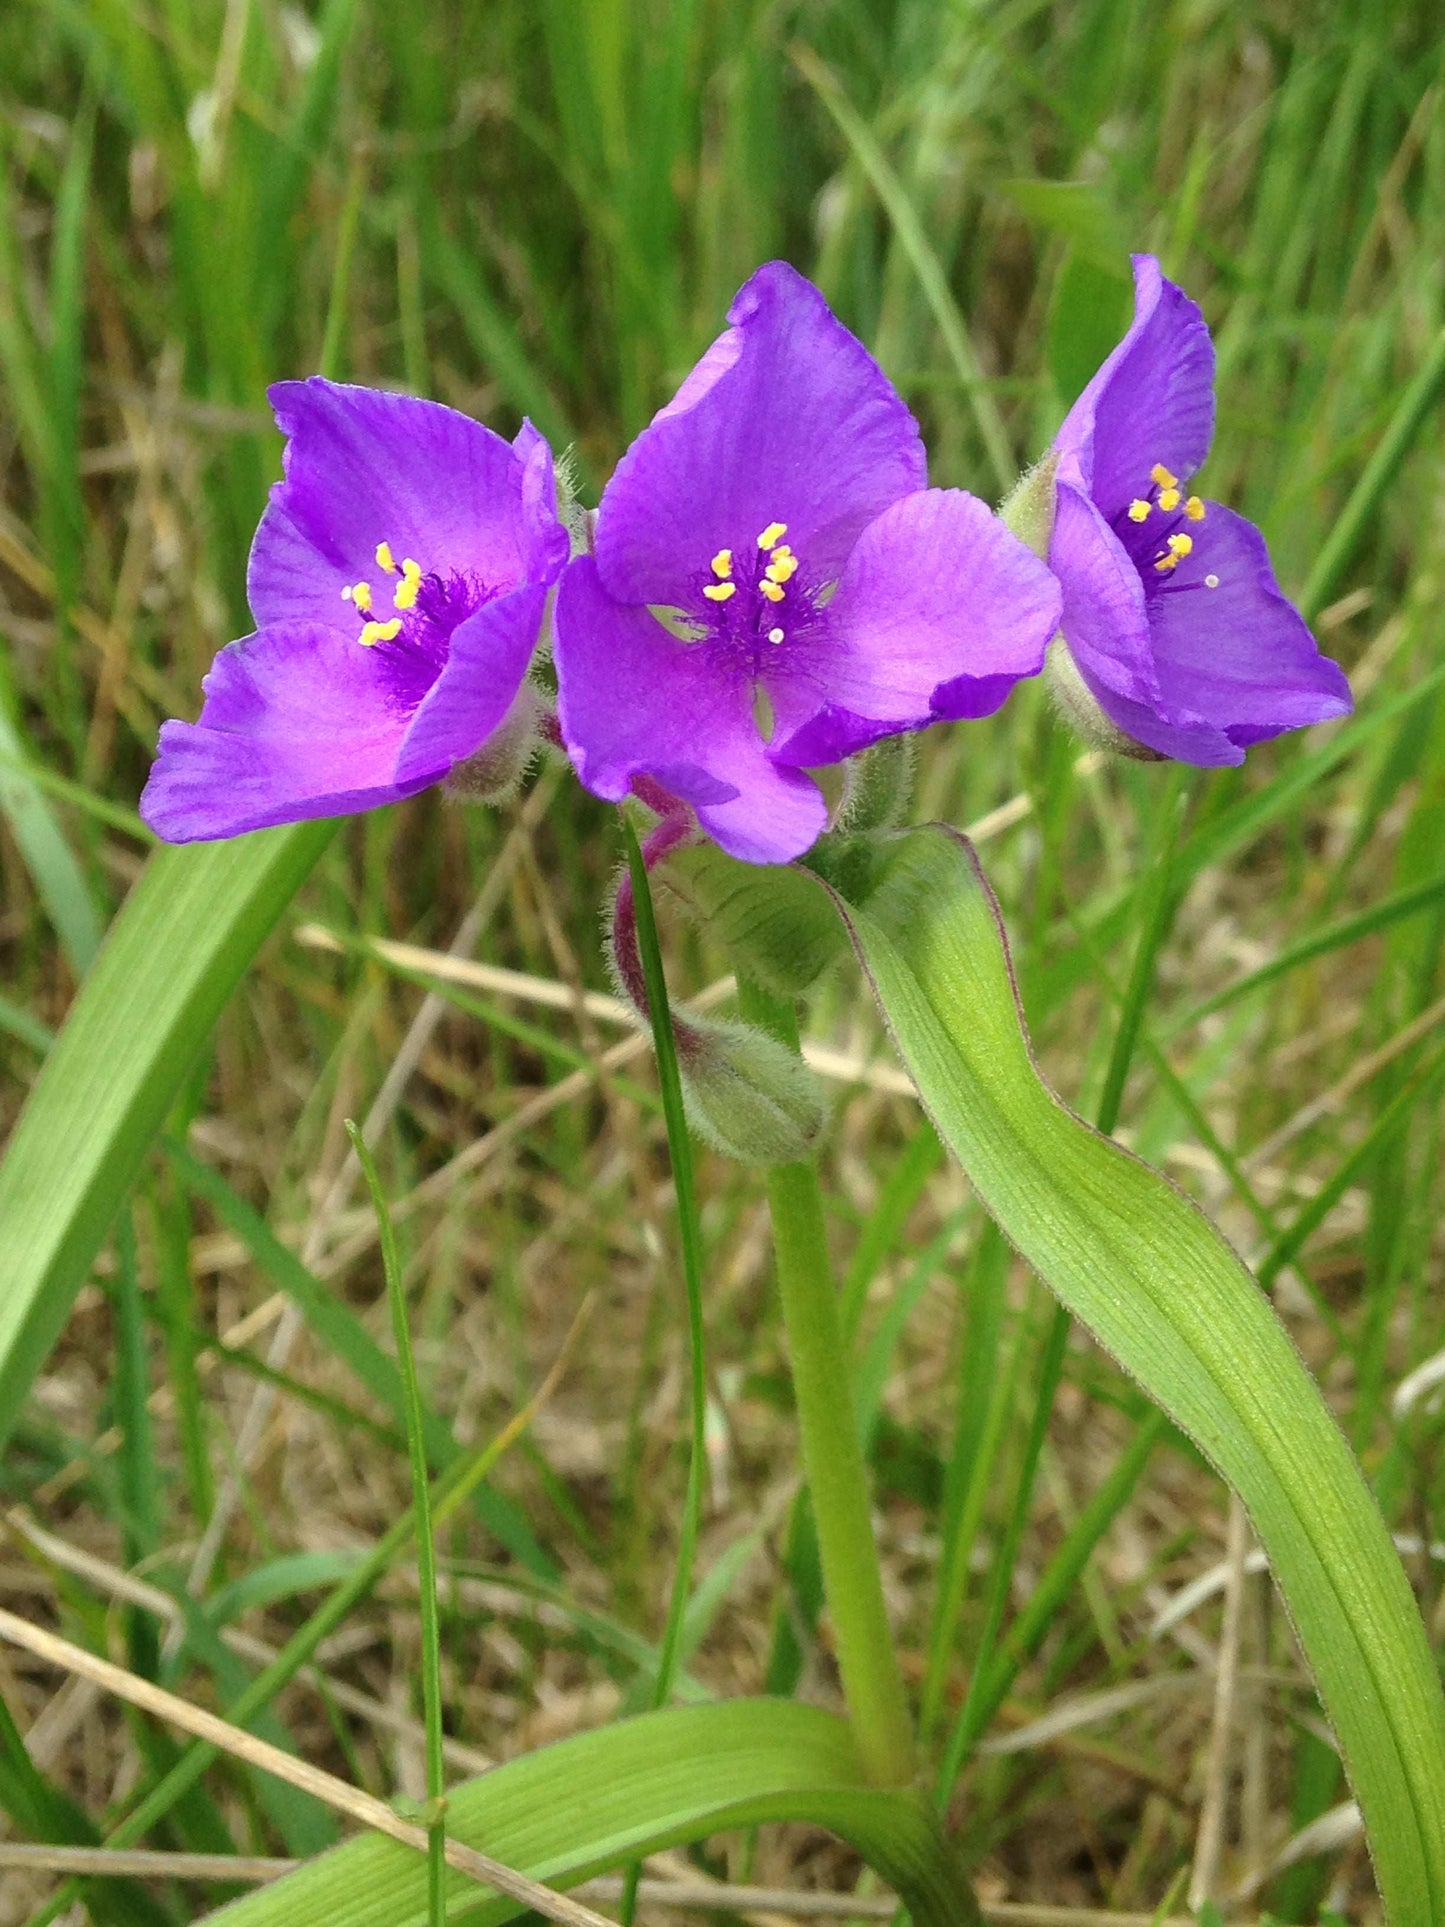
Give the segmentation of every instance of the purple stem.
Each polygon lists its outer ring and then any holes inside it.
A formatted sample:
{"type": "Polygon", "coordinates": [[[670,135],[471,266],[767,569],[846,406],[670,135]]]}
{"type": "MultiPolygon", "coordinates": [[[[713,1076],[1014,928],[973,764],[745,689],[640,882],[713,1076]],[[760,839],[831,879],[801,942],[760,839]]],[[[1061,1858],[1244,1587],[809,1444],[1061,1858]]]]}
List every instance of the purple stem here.
{"type": "MultiPolygon", "coordinates": [[[[630,875],[625,869],[620,877],[613,911],[612,940],[615,963],[622,987],[641,1016],[650,1020],[650,1009],[637,939],[636,910],[630,875]]],[[[648,777],[635,777],[631,786],[645,806],[658,812],[661,818],[642,844],[643,863],[648,874],[674,850],[695,835],[693,814],[648,777]]],[[[674,1017],[674,1032],[679,1053],[684,1058],[696,1044],[696,1032],[674,1017]]]]}

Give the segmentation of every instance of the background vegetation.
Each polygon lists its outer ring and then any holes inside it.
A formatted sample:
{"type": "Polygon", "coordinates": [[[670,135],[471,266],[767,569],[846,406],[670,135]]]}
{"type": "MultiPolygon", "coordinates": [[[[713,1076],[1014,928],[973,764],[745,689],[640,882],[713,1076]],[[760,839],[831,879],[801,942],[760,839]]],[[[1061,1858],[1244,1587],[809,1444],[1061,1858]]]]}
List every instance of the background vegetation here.
{"type": "MultiPolygon", "coordinates": [[[[193,713],[212,652],[245,628],[245,550],[280,450],[263,403],[267,381],[316,369],[438,396],[509,431],[524,412],[576,458],[586,497],[715,331],[732,290],[760,259],[786,254],[873,346],[924,422],[936,480],[996,497],[1037,452],[1128,312],[1127,252],[1148,247],[1203,301],[1219,342],[1221,419],[1206,487],[1256,518],[1357,692],[1355,721],[1255,751],[1243,774],[1097,765],[1026,690],[992,723],[932,733],[921,754],[918,815],[978,823],[1043,1063],[1070,1101],[1097,1110],[1118,1003],[1148,929],[1161,937],[1121,1134],[1193,1191],[1255,1259],[1293,1226],[1272,1292],[1368,1468],[1440,1633],[1440,1420],[1415,1374],[1445,1347],[1440,1231],[1445,917],[1445,710],[1440,706],[1445,474],[1435,402],[1445,371],[1445,54],[1425,0],[754,4],[713,0],[280,5],[270,0],[21,0],[0,15],[0,1104],[10,1122],[148,842],[133,812],[161,717],[193,713]],[[1161,894],[1150,861],[1181,790],[1188,857],[1161,894]]],[[[486,814],[432,795],[346,826],[235,1000],[40,1379],[7,1454],[0,1587],[11,1605],[199,1700],[225,1702],[406,1504],[409,1484],[375,1236],[342,1122],[371,1112],[406,1265],[426,1408],[465,1445],[499,1432],[530,1400],[587,1302],[587,1333],[485,1493],[442,1537],[442,1647],[454,1774],[646,1703],[686,1477],[685,1331],[666,1158],[651,1068],[613,1062],[598,914],[620,852],[612,815],[550,769],[515,811],[486,814]],[[453,981],[380,938],[481,959],[531,979],[453,981]]],[[[839,973],[813,1013],[813,1037],[852,1060],[824,1148],[900,1639],[935,1737],[969,1685],[962,1658],[985,1633],[1017,1664],[955,1805],[985,1899],[1152,1912],[1204,1858],[1210,1886],[1286,1921],[1373,1919],[1369,1871],[1291,1642],[1216,1483],[1089,1341],[1075,1335],[1051,1415],[1037,1396],[1052,1307],[991,1239],[894,1072],[856,977],[839,973]],[[937,1604],[941,1546],[970,1568],[960,1641],[937,1604]]],[[[710,1383],[709,1486],[685,1691],[835,1693],[796,1461],[760,1190],[752,1174],[702,1158],[710,1383]]],[[[172,1763],[174,1743],[82,1684],[0,1651],[13,1732],[0,1732],[0,1798],[16,1838],[84,1841],[172,1763]]],[[[270,1736],[372,1791],[421,1790],[416,1580],[405,1559],[272,1708],[270,1736]]],[[[309,1853],[333,1832],[322,1808],[222,1763],[152,1837],[173,1850],[309,1853]]],[[[713,1843],[697,1866],[791,1886],[849,1884],[857,1865],[818,1836],[783,1831],[713,1843]]],[[[64,1894],[98,1921],[189,1920],[233,1888],[175,1879],[64,1894]]],[[[722,960],[663,903],[675,990],[713,983],[722,960]]],[[[53,1877],[0,1874],[0,1922],[37,1918],[53,1877]]]]}

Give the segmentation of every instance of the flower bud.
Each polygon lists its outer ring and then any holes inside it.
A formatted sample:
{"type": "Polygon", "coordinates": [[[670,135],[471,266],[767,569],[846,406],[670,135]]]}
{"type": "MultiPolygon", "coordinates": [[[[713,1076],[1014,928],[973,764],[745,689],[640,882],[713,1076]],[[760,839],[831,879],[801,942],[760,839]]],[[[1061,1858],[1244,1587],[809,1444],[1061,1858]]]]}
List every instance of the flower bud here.
{"type": "Polygon", "coordinates": [[[792,866],[743,864],[709,844],[695,844],[677,851],[658,875],[680,906],[737,960],[739,966],[777,996],[801,996],[846,949],[846,937],[835,910],[814,880],[792,866]]]}
{"type": "Polygon", "coordinates": [[[718,1151],[741,1162],[763,1165],[798,1162],[808,1155],[824,1124],[825,1105],[821,1087],[801,1059],[763,1031],[742,1024],[702,1021],[687,1014],[678,1025],[679,1065],[688,1120],[697,1134],[718,1151]]]}
{"type": "Polygon", "coordinates": [[[1064,638],[1061,634],[1052,641],[1046,657],[1043,680],[1057,707],[1067,722],[1094,748],[1140,761],[1165,761],[1157,752],[1125,734],[1103,710],[1083,679],[1064,638]]]}
{"type": "Polygon", "coordinates": [[[1005,526],[1041,559],[1047,561],[1052,536],[1056,502],[1055,479],[1059,456],[1052,449],[1033,467],[1023,473],[997,512],[1005,526]]]}

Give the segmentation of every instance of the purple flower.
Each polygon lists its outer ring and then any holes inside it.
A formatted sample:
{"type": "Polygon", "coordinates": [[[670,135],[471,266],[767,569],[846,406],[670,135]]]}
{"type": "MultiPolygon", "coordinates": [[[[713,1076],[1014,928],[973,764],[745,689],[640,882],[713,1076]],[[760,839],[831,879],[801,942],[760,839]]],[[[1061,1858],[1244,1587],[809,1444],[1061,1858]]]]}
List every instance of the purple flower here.
{"type": "Polygon", "coordinates": [[[305,818],[346,813],[401,799],[440,779],[483,747],[518,701],[543,620],[546,597],[568,556],[568,539],[558,521],[550,450],[528,423],[512,444],[457,411],[427,401],[315,379],[272,387],[270,397],[287,442],[284,470],[255,536],[247,588],[258,631],[220,651],[204,683],[205,701],[198,723],[166,722],[140,812],[159,835],[172,842],[217,838],[305,818]]]}
{"type": "Polygon", "coordinates": [[[1247,746],[1289,730],[1349,712],[1350,688],[1338,665],[1321,655],[1304,621],[1278,588],[1261,534],[1241,516],[1188,491],[1212,441],[1214,350],[1201,311],[1147,256],[1135,256],[1136,309],[1131,327],[1072,408],[1057,437],[1056,513],[1048,559],[1064,589],[1062,632],[1082,681],[1106,716],[1126,736],[1165,756],[1200,765],[1240,764],[1247,746]]]}
{"type": "Polygon", "coordinates": [[[694,809],[701,825],[729,853],[752,862],[786,862],[809,848],[826,824],[827,804],[805,769],[840,761],[886,735],[922,727],[938,714],[983,716],[999,706],[1017,679],[1037,672],[1059,611],[1058,590],[1046,568],[971,495],[928,488],[918,425],[877,365],[803,277],[777,261],[753,274],[728,311],[730,324],[623,458],[600,501],[593,555],[573,560],[560,587],[555,621],[560,721],[566,746],[586,786],[614,801],[645,776],[694,809]]]}

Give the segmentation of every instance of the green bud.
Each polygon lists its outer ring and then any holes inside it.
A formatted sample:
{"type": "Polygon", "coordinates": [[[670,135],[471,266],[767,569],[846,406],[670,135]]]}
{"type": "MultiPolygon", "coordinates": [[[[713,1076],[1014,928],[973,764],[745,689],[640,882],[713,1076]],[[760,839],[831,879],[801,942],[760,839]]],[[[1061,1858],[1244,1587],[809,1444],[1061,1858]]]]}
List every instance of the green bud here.
{"type": "Polygon", "coordinates": [[[739,966],[777,996],[800,996],[847,947],[846,933],[833,907],[810,879],[789,866],[755,866],[729,858],[712,843],[699,843],[674,851],[657,873],[657,881],[738,960],[739,966]]]}
{"type": "Polygon", "coordinates": [[[1062,635],[1055,637],[1047,653],[1043,678],[1047,689],[1065,720],[1094,748],[1140,761],[1166,761],[1156,752],[1125,734],[1103,710],[1083,679],[1062,635]]]}
{"type": "Polygon", "coordinates": [[[697,1134],[718,1151],[741,1162],[762,1165],[798,1162],[808,1155],[824,1124],[825,1104],[821,1086],[800,1058],[762,1031],[743,1024],[703,1021],[686,1014],[679,1027],[679,1065],[688,1120],[697,1134]]]}
{"type": "Polygon", "coordinates": [[[1047,560],[1053,529],[1056,502],[1055,479],[1058,462],[1057,454],[1051,449],[1039,462],[1020,477],[998,511],[1003,523],[1041,559],[1047,560]]]}

